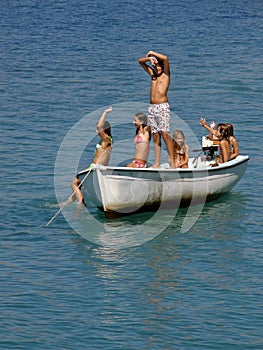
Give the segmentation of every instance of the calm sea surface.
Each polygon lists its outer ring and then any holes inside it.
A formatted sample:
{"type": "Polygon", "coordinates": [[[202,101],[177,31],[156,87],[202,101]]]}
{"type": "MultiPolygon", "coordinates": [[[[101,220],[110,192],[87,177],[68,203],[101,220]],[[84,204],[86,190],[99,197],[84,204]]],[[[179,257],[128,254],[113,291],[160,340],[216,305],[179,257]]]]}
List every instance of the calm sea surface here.
{"type": "MultiPolygon", "coordinates": [[[[0,22],[0,89],[1,147],[0,340],[0,349],[46,350],[107,349],[139,350],[208,349],[263,349],[263,240],[262,219],[263,45],[263,2],[259,0],[234,0],[134,1],[78,0],[72,1],[2,0],[0,22]],[[83,233],[84,209],[72,204],[47,227],[45,225],[58,209],[54,179],[57,155],[67,135],[73,130],[72,157],[68,162],[76,168],[87,166],[92,159],[95,138],[85,140],[79,121],[88,119],[88,132],[94,131],[101,111],[108,105],[114,105],[108,120],[113,124],[115,139],[113,163],[133,157],[134,147],[131,142],[134,134],[133,115],[126,107],[143,108],[148,104],[150,79],[137,62],[138,57],[145,55],[150,49],[164,53],[170,58],[171,78],[169,98],[176,128],[179,119],[199,141],[204,131],[199,125],[199,117],[204,114],[209,121],[233,123],[242,154],[248,154],[250,158],[246,174],[230,194],[217,201],[207,204],[200,211],[188,213],[181,209],[172,217],[165,212],[156,220],[146,213],[110,222],[92,206],[89,211],[103,228],[101,246],[84,237],[92,237],[96,224],[86,225],[83,233]],[[143,243],[123,249],[106,243],[132,238],[139,235],[143,243]],[[90,146],[75,160],[74,149],[84,140],[90,146]],[[140,227],[147,220],[154,223],[145,230],[140,227]],[[184,226],[186,216],[189,224],[184,226]]],[[[68,181],[65,185],[65,199],[71,194],[68,181]]],[[[76,174],[65,163],[65,169],[72,177],[76,174]]],[[[194,140],[188,135],[189,144],[194,140]]]]}

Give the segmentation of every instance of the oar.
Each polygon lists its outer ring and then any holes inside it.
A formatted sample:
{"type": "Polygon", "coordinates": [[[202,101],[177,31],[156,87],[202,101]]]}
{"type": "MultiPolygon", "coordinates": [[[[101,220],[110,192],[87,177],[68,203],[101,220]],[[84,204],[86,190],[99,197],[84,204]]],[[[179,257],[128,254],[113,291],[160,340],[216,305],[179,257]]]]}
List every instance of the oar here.
{"type": "Polygon", "coordinates": [[[76,189],[67,200],[68,201],[64,202],[56,213],[49,221],[45,226],[45,227],[50,226],[48,225],[54,221],[54,220],[60,213],[63,209],[68,203],[68,202],[75,194],[77,190],[78,189],[79,189],[86,179],[90,173],[92,169],[93,168],[90,168],[86,175],[85,175],[83,179],[77,187],[76,189]]]}

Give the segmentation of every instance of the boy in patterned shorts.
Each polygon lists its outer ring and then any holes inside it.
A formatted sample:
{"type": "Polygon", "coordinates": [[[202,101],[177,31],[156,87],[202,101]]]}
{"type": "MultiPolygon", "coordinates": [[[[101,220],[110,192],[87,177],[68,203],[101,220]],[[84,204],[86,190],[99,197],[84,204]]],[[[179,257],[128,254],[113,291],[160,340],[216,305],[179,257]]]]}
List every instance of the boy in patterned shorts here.
{"type": "Polygon", "coordinates": [[[170,135],[170,127],[171,117],[169,104],[167,94],[170,82],[170,68],[167,56],[153,51],[149,51],[146,56],[138,59],[138,62],[151,77],[150,101],[150,105],[148,109],[148,125],[150,126],[154,141],[155,161],[153,168],[159,168],[161,160],[161,137],[162,137],[166,145],[168,153],[168,157],[171,169],[175,167],[172,141],[170,135]],[[147,62],[151,63],[150,67],[147,62]]]}

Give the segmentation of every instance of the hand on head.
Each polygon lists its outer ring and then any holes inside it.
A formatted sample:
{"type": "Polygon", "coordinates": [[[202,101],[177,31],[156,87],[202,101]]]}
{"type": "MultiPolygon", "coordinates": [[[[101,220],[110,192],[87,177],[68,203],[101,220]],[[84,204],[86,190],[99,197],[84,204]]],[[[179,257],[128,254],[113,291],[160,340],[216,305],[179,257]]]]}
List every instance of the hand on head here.
{"type": "Polygon", "coordinates": [[[158,64],[158,62],[157,58],[153,55],[152,51],[149,51],[146,56],[147,57],[151,58],[150,59],[151,64],[154,66],[158,64]]]}
{"type": "Polygon", "coordinates": [[[154,57],[150,57],[150,61],[153,66],[156,66],[158,64],[158,60],[154,57]]]}

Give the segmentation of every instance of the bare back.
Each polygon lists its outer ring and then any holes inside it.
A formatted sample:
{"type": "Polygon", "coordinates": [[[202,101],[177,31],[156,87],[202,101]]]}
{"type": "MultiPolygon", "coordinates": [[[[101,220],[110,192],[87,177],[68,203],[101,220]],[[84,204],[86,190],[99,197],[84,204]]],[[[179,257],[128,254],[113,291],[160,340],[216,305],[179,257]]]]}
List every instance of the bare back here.
{"type": "Polygon", "coordinates": [[[112,146],[108,146],[110,147],[104,148],[100,147],[102,148],[96,150],[96,153],[94,157],[93,162],[95,164],[108,165],[109,163],[111,153],[112,149],[112,146]]]}
{"type": "Polygon", "coordinates": [[[224,139],[220,141],[220,155],[218,157],[217,162],[218,164],[226,162],[230,160],[231,154],[231,146],[230,141],[224,139]]]}
{"type": "Polygon", "coordinates": [[[93,161],[94,164],[98,164],[107,165],[109,164],[110,157],[112,149],[112,140],[103,130],[101,133],[100,131],[101,140],[101,144],[98,144],[96,147],[95,155],[93,161]]]}

